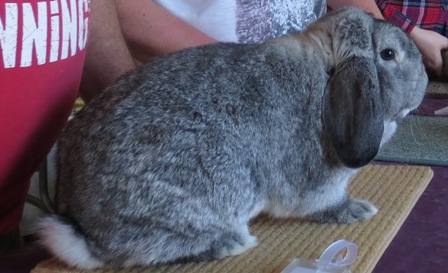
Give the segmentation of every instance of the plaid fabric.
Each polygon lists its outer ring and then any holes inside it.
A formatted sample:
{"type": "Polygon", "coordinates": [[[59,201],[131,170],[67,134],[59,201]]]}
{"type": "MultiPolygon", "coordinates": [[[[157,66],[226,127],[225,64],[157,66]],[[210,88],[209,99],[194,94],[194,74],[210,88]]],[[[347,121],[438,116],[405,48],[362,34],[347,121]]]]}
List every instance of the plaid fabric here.
{"type": "Polygon", "coordinates": [[[448,34],[446,25],[448,21],[448,0],[409,1],[381,0],[375,0],[385,19],[397,25],[409,34],[416,25],[421,28],[435,31],[447,37],[448,37],[448,34]]]}

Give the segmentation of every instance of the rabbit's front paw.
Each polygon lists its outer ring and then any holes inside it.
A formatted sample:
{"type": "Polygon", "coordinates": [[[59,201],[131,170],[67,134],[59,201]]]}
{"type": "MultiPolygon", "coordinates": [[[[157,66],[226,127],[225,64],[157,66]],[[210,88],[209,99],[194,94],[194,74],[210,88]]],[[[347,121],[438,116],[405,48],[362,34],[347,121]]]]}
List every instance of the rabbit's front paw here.
{"type": "Polygon", "coordinates": [[[375,215],[378,211],[378,209],[368,201],[356,199],[348,198],[346,201],[339,205],[331,208],[327,210],[315,213],[309,217],[320,222],[331,223],[348,224],[368,219],[375,215]]]}
{"type": "Polygon", "coordinates": [[[258,245],[258,243],[256,237],[251,235],[249,235],[244,237],[242,242],[231,239],[222,243],[222,246],[219,252],[218,257],[220,259],[221,259],[228,256],[235,256],[241,254],[247,250],[254,247],[258,245]]]}

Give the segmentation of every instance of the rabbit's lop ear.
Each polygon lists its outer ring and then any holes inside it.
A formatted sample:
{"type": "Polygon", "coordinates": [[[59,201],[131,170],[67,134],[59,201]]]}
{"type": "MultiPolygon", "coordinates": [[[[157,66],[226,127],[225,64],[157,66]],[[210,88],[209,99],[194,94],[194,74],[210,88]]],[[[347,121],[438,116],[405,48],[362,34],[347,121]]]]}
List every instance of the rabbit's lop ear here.
{"type": "Polygon", "coordinates": [[[368,164],[378,153],[383,133],[383,113],[377,72],[374,57],[372,40],[373,18],[362,11],[354,10],[356,12],[339,12],[339,19],[336,23],[333,34],[333,57],[335,61],[334,69],[326,95],[325,108],[325,120],[331,141],[340,160],[348,167],[357,168],[368,164]]]}

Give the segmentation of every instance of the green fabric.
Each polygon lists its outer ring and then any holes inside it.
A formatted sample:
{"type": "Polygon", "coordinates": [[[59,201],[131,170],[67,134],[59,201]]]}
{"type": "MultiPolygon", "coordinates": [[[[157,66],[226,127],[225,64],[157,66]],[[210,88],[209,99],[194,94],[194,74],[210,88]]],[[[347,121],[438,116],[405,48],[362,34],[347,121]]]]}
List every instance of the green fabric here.
{"type": "Polygon", "coordinates": [[[412,115],[405,118],[399,126],[396,133],[390,141],[383,146],[375,160],[415,164],[444,166],[448,166],[448,117],[434,117],[414,116],[412,115]]]}

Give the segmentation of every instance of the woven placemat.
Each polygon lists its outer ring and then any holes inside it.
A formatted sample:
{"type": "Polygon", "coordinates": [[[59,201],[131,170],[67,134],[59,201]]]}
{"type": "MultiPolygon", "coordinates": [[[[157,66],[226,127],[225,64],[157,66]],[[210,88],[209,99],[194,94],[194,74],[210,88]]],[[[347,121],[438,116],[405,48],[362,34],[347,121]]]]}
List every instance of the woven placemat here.
{"type": "MultiPolygon", "coordinates": [[[[172,273],[186,272],[197,273],[205,272],[210,273],[266,272],[279,273],[295,258],[317,259],[325,248],[334,241],[341,239],[346,239],[356,243],[359,247],[358,258],[350,269],[355,273],[370,273],[411,210],[433,176],[432,170],[428,167],[404,166],[368,166],[357,175],[351,184],[350,191],[353,196],[369,200],[379,208],[379,213],[373,218],[364,222],[350,225],[322,224],[294,219],[283,220],[260,217],[253,221],[250,228],[253,234],[257,236],[259,241],[259,246],[246,252],[240,256],[232,257],[219,261],[205,263],[164,266],[149,268],[113,269],[99,269],[92,272],[101,273],[119,273],[136,272],[151,273],[155,272],[172,273]]],[[[39,264],[31,273],[73,273],[84,272],[69,268],[55,259],[50,259],[39,264]]]]}
{"type": "Polygon", "coordinates": [[[426,91],[425,97],[430,98],[448,98],[448,82],[444,81],[430,80],[426,91]]]}

